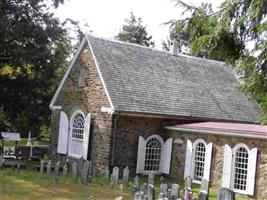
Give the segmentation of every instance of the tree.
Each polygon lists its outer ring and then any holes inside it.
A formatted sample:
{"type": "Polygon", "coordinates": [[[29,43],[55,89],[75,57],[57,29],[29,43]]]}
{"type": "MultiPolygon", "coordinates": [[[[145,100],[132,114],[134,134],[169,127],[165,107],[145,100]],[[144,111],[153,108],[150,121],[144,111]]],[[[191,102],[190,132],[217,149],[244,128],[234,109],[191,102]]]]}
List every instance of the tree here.
{"type": "Polygon", "coordinates": [[[154,47],[154,41],[153,43],[151,34],[149,37],[147,30],[146,32],[146,27],[142,25],[142,19],[140,18],[136,19],[136,18],[131,11],[131,14],[130,19],[126,19],[125,22],[127,23],[123,25],[122,28],[122,29],[115,38],[121,41],[123,41],[138,44],[149,47],[154,47]]]}
{"type": "MultiPolygon", "coordinates": [[[[39,0],[3,0],[0,4],[0,86],[1,90],[0,107],[0,131],[15,130],[25,134],[30,130],[34,133],[39,133],[42,126],[49,126],[50,122],[50,111],[48,107],[58,81],[59,77],[66,66],[67,59],[71,47],[67,29],[49,11],[49,7],[47,4],[51,1],[39,0]]],[[[56,8],[64,0],[53,1],[56,8]]]]}
{"type": "Polygon", "coordinates": [[[267,123],[267,33],[267,23],[266,19],[267,11],[267,1],[263,0],[225,0],[221,5],[219,11],[215,12],[208,8],[207,4],[199,7],[190,6],[179,0],[177,0],[177,4],[184,7],[186,12],[191,12],[191,17],[185,19],[169,21],[173,27],[183,25],[182,30],[177,32],[178,35],[183,33],[184,31],[189,33],[189,41],[191,52],[194,55],[224,61],[231,64],[240,75],[246,75],[243,83],[240,88],[244,92],[258,103],[261,110],[261,114],[260,119],[261,123],[267,123]],[[250,44],[251,48],[246,48],[250,44]]]}

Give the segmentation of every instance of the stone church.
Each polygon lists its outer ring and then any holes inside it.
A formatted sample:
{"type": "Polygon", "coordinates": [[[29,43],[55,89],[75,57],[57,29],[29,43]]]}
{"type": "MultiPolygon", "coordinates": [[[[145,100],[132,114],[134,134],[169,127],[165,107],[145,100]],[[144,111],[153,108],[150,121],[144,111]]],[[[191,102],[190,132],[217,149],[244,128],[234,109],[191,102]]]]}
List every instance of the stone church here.
{"type": "Polygon", "coordinates": [[[128,166],[131,174],[164,174],[178,180],[190,176],[195,184],[200,184],[203,178],[208,179],[213,187],[227,187],[232,189],[237,193],[256,199],[261,199],[267,195],[266,187],[267,183],[267,127],[256,125],[258,111],[255,105],[243,94],[237,88],[239,82],[233,72],[231,67],[222,62],[182,55],[177,52],[177,43],[172,43],[170,52],[161,51],[133,44],[105,39],[92,36],[85,36],[58,87],[50,105],[52,112],[52,130],[50,156],[54,159],[77,159],[82,158],[92,161],[96,173],[101,174],[115,165],[121,168],[128,166]]]}

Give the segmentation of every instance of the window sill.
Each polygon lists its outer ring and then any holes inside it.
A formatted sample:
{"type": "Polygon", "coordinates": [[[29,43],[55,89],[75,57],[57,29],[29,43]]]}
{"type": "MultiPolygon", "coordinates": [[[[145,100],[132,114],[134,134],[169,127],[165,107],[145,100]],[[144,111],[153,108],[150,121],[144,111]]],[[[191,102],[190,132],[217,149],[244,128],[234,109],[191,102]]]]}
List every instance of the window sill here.
{"type": "Polygon", "coordinates": [[[81,155],[69,154],[68,154],[68,157],[79,159],[84,156],[81,155]]]}

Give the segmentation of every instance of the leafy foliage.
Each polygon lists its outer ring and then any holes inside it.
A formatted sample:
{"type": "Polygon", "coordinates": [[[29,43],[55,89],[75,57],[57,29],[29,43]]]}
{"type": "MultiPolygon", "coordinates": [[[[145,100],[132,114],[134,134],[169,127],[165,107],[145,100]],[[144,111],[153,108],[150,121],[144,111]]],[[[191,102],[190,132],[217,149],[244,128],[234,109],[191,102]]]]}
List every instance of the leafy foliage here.
{"type": "MultiPolygon", "coordinates": [[[[68,32],[60,22],[49,11],[48,1],[40,0],[3,0],[0,4],[0,80],[1,94],[0,103],[1,109],[0,126],[0,130],[15,130],[25,134],[30,130],[35,134],[39,132],[42,125],[49,125],[50,121],[50,111],[48,106],[54,92],[58,79],[66,65],[68,53],[71,47],[69,43],[68,32]]],[[[52,1],[57,7],[64,0],[52,1]]]]}
{"type": "Polygon", "coordinates": [[[188,40],[192,55],[224,61],[233,65],[240,76],[244,76],[244,81],[241,85],[240,89],[246,93],[258,103],[261,109],[261,115],[260,119],[261,123],[267,123],[267,22],[266,18],[267,10],[267,1],[263,0],[225,0],[221,5],[219,11],[214,12],[209,4],[203,4],[199,7],[190,6],[179,0],[177,0],[177,5],[184,7],[186,12],[190,12],[192,14],[189,18],[178,20],[173,20],[167,23],[171,24],[171,30],[181,38],[184,34],[189,34],[188,40]],[[179,29],[175,27],[183,27],[179,29]],[[245,48],[249,45],[249,49],[245,48]]]}
{"type": "Polygon", "coordinates": [[[136,19],[132,12],[130,18],[125,20],[126,24],[125,23],[122,27],[122,29],[115,38],[121,41],[123,41],[138,44],[149,47],[154,47],[154,43],[152,40],[152,36],[149,36],[147,30],[146,32],[146,27],[142,25],[142,19],[140,18],[136,19]]]}

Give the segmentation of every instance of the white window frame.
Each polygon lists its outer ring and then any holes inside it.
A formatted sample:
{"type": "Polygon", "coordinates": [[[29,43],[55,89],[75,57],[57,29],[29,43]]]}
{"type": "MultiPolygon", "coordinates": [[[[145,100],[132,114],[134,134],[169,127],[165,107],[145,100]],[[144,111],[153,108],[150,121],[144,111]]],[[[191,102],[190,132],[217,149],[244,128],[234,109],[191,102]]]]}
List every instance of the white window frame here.
{"type": "Polygon", "coordinates": [[[249,195],[254,195],[254,189],[256,176],[255,176],[257,165],[257,148],[254,148],[250,150],[248,146],[247,145],[243,143],[239,143],[234,146],[232,149],[229,145],[225,145],[225,154],[227,149],[228,154],[232,153],[232,157],[227,156],[228,158],[225,157],[226,155],[224,155],[224,165],[223,173],[222,186],[225,187],[230,188],[235,192],[240,194],[249,195]],[[245,148],[248,154],[247,178],[246,185],[246,190],[235,189],[234,187],[235,169],[235,162],[237,150],[240,148],[245,148]]]}
{"type": "Polygon", "coordinates": [[[203,175],[204,177],[205,165],[205,158],[207,149],[207,145],[205,141],[202,139],[197,139],[193,144],[192,160],[192,164],[191,171],[192,182],[197,184],[201,184],[201,180],[196,180],[194,179],[195,171],[195,166],[196,162],[195,159],[196,153],[196,149],[197,145],[201,143],[204,144],[205,148],[204,161],[203,171],[203,175]]]}
{"type": "Polygon", "coordinates": [[[70,125],[69,134],[68,151],[68,156],[75,158],[79,158],[83,156],[84,155],[80,155],[73,153],[71,148],[72,142],[73,140],[78,141],[82,142],[81,143],[81,148],[83,148],[84,133],[85,129],[83,132],[83,139],[73,138],[72,136],[73,126],[73,122],[77,114],[81,114],[83,116],[84,120],[84,128],[85,126],[85,116],[82,110],[78,109],[72,114],[72,115],[70,119],[70,125]]]}
{"type": "Polygon", "coordinates": [[[195,143],[192,143],[192,141],[188,139],[187,142],[186,150],[186,154],[184,168],[184,179],[188,178],[186,177],[191,177],[193,183],[200,184],[201,184],[201,181],[197,180],[194,180],[195,158],[195,153],[196,147],[199,143],[203,143],[205,146],[205,151],[204,168],[202,180],[203,179],[210,181],[210,172],[211,166],[212,148],[212,143],[208,143],[208,145],[205,140],[201,139],[198,139],[193,142],[195,143]]]}
{"type": "Polygon", "coordinates": [[[146,164],[145,166],[146,160],[146,155],[147,147],[146,147],[148,142],[152,139],[155,138],[159,141],[161,146],[160,149],[160,154],[162,153],[163,149],[164,142],[162,138],[160,136],[156,135],[152,135],[150,136],[146,139],[145,146],[145,153],[144,168],[144,172],[142,173],[147,174],[151,173],[156,174],[160,174],[161,172],[161,154],[159,160],[160,161],[159,164],[159,170],[155,171],[151,170],[145,170],[146,164]]]}

